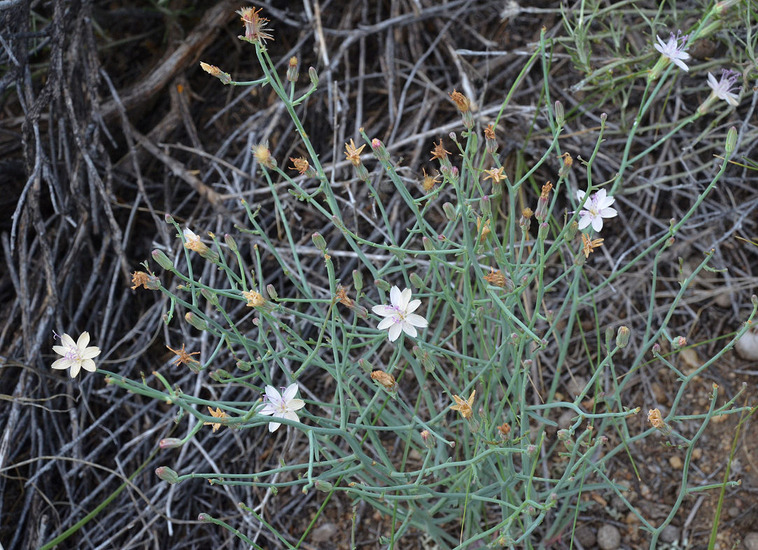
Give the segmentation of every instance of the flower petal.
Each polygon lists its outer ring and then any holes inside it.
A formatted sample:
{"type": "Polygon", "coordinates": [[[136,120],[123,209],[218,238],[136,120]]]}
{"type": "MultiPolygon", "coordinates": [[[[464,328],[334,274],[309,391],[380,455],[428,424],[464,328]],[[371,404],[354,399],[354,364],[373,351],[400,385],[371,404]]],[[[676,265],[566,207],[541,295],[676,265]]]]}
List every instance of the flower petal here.
{"type": "Polygon", "coordinates": [[[394,315],[397,313],[397,309],[393,306],[381,305],[377,305],[372,307],[372,311],[378,315],[386,317],[394,315]]]}
{"type": "Polygon", "coordinates": [[[288,403],[293,400],[293,399],[297,393],[298,389],[298,384],[294,383],[288,386],[284,391],[282,396],[284,401],[288,403]]]}
{"type": "Polygon", "coordinates": [[[64,333],[62,337],[61,336],[61,341],[64,347],[69,348],[74,348],[76,347],[76,343],[74,341],[72,337],[67,334],[64,333]]]}
{"type": "Polygon", "coordinates": [[[279,392],[273,386],[267,385],[265,391],[267,397],[271,403],[276,404],[282,400],[281,396],[279,392]]]}
{"type": "Polygon", "coordinates": [[[410,301],[405,309],[405,314],[409,314],[415,311],[421,305],[421,301],[417,299],[416,300],[412,300],[410,301]]]}
{"type": "Polygon", "coordinates": [[[280,426],[281,424],[277,422],[269,422],[268,427],[269,432],[272,433],[276,431],[280,426]]]}
{"type": "Polygon", "coordinates": [[[52,363],[51,368],[56,369],[66,369],[70,368],[72,364],[71,360],[64,357],[58,359],[52,363]]]}
{"type": "Polygon", "coordinates": [[[389,328],[397,323],[397,320],[393,317],[387,317],[382,320],[381,320],[377,326],[377,329],[382,330],[390,329],[389,328]]]}
{"type": "Polygon", "coordinates": [[[405,321],[408,324],[413,325],[417,327],[423,328],[428,326],[428,321],[423,317],[419,315],[415,314],[410,314],[406,316],[405,321]]]}
{"type": "Polygon", "coordinates": [[[90,359],[84,359],[81,363],[81,367],[87,371],[90,372],[95,372],[96,370],[96,366],[95,362],[90,359]]]}
{"type": "Polygon", "coordinates": [[[301,399],[297,398],[291,400],[288,404],[288,409],[291,411],[296,411],[301,409],[305,406],[305,402],[301,399]]]}
{"type": "Polygon", "coordinates": [[[578,222],[578,230],[582,230],[589,226],[593,221],[593,217],[587,212],[580,212],[580,218],[578,222]]]}
{"type": "Polygon", "coordinates": [[[390,301],[393,307],[399,308],[402,299],[402,294],[398,286],[393,286],[390,291],[390,301]]]}
{"type": "Polygon", "coordinates": [[[77,341],[76,346],[82,350],[87,347],[90,341],[90,336],[88,332],[84,331],[80,336],[77,341]]]}
{"type": "Polygon", "coordinates": [[[399,307],[397,308],[404,312],[407,311],[408,306],[412,296],[412,292],[410,288],[406,288],[401,292],[400,303],[396,305],[399,307]]]}
{"type": "Polygon", "coordinates": [[[405,322],[402,325],[402,331],[404,332],[411,337],[416,337],[418,333],[415,327],[409,323],[405,322]]]}
{"type": "Polygon", "coordinates": [[[402,330],[402,323],[395,323],[389,328],[388,335],[389,341],[393,342],[398,339],[402,330]]]}
{"type": "Polygon", "coordinates": [[[602,229],[603,225],[603,218],[600,216],[596,216],[592,221],[592,227],[594,231],[599,233],[602,229]]]}

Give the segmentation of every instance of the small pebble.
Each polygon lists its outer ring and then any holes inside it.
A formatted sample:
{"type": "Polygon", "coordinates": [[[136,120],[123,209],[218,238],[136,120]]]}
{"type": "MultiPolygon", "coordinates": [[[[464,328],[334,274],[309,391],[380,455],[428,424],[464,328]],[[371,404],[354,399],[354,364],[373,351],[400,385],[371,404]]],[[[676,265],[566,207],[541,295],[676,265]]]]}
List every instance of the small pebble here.
{"type": "Polygon", "coordinates": [[[669,463],[673,469],[677,470],[681,470],[683,466],[683,462],[681,458],[678,456],[674,455],[669,458],[669,463]]]}
{"type": "Polygon", "coordinates": [[[621,537],[619,530],[614,525],[605,525],[599,529],[597,535],[597,545],[603,550],[616,550],[620,547],[621,537]]]}
{"type": "Polygon", "coordinates": [[[662,530],[660,537],[663,542],[669,543],[673,543],[679,540],[680,534],[680,530],[677,526],[669,525],[662,530]]]}
{"type": "Polygon", "coordinates": [[[596,542],[596,537],[593,529],[587,525],[582,525],[576,529],[574,535],[576,540],[585,548],[591,548],[595,546],[596,542]]]}
{"type": "Polygon", "coordinates": [[[337,536],[338,531],[338,527],[333,523],[325,523],[314,530],[311,535],[311,540],[315,542],[324,542],[332,540],[337,536]]]}
{"type": "Polygon", "coordinates": [[[758,532],[748,532],[744,538],[742,543],[745,550],[758,550],[758,532]]]}

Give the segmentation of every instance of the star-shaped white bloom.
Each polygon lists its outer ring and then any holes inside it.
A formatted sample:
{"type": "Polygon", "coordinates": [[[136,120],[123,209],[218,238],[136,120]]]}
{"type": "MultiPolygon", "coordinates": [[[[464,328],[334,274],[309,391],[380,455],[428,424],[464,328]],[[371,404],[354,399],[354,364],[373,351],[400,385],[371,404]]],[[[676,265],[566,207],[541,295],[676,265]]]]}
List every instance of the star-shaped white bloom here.
{"type": "Polygon", "coordinates": [[[685,71],[688,72],[688,67],[683,60],[690,59],[690,55],[684,51],[685,45],[688,35],[681,36],[679,31],[676,36],[671,32],[668,42],[664,42],[659,36],[656,36],[658,43],[653,45],[661,54],[669,59],[680,68],[685,71]]]}
{"type": "MultiPolygon", "coordinates": [[[[294,412],[301,409],[306,405],[304,401],[295,397],[298,390],[298,385],[294,383],[283,389],[282,395],[273,386],[267,385],[265,389],[266,397],[266,404],[259,412],[263,415],[271,415],[275,418],[282,418],[295,421],[299,421],[299,416],[294,412]]],[[[269,432],[273,432],[277,430],[282,423],[271,421],[268,426],[269,432]]]]}
{"type": "Polygon", "coordinates": [[[63,334],[61,341],[62,345],[57,346],[53,346],[53,351],[62,356],[51,364],[52,369],[70,369],[70,374],[71,378],[76,377],[82,368],[87,371],[93,372],[97,369],[93,358],[99,355],[101,351],[98,347],[92,346],[88,347],[90,339],[89,333],[85,331],[81,334],[76,342],[67,334],[63,334]]]}
{"type": "Polygon", "coordinates": [[[736,84],[739,76],[739,73],[729,70],[723,69],[721,77],[719,81],[709,72],[708,75],[708,85],[713,90],[713,94],[720,99],[727,101],[730,105],[735,106],[739,105],[738,96],[736,93],[731,92],[731,88],[736,84]]]}
{"type": "Polygon", "coordinates": [[[379,305],[373,306],[372,311],[378,315],[385,317],[376,327],[380,330],[388,329],[388,337],[391,342],[397,340],[401,332],[403,332],[412,337],[417,337],[417,332],[416,327],[423,328],[428,326],[427,320],[423,317],[417,314],[413,313],[421,304],[421,300],[411,300],[412,293],[411,289],[406,288],[402,292],[397,286],[393,286],[390,291],[390,297],[391,305],[379,305]]]}
{"type": "MultiPolygon", "coordinates": [[[[607,196],[605,189],[601,189],[596,193],[592,194],[583,206],[584,210],[579,213],[580,216],[577,229],[582,230],[591,225],[595,232],[601,232],[603,225],[603,218],[612,218],[617,216],[617,211],[610,207],[615,201],[614,197],[607,196]]],[[[582,202],[586,194],[584,191],[578,190],[577,195],[578,200],[582,202]]]]}

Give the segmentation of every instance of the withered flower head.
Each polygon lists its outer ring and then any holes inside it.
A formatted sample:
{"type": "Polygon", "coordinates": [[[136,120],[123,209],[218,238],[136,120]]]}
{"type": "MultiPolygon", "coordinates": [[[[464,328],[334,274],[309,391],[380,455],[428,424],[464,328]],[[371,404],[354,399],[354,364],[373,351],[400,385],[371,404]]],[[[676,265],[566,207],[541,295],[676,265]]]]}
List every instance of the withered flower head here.
{"type": "Polygon", "coordinates": [[[371,373],[371,378],[380,384],[386,389],[391,392],[393,392],[397,389],[397,385],[394,376],[388,373],[386,373],[380,370],[376,370],[371,373]]]}
{"type": "Polygon", "coordinates": [[[483,173],[486,174],[483,179],[486,181],[487,179],[491,179],[494,184],[498,184],[502,181],[508,179],[503,166],[499,168],[492,168],[488,170],[484,170],[483,173]]]}
{"type": "Polygon", "coordinates": [[[130,289],[135,290],[141,286],[148,290],[156,290],[160,288],[160,283],[159,279],[155,276],[141,271],[135,271],[132,275],[132,282],[133,286],[130,289]]]}
{"type": "Polygon", "coordinates": [[[439,183],[440,176],[439,173],[433,176],[427,174],[422,167],[423,176],[422,183],[422,187],[424,192],[428,193],[434,189],[435,184],[439,183]]]}
{"type": "Polygon", "coordinates": [[[464,113],[470,110],[470,102],[468,98],[464,95],[454,90],[450,95],[451,99],[455,102],[456,106],[461,113],[464,113]]]}
{"type": "Polygon", "coordinates": [[[245,34],[244,38],[248,41],[258,43],[263,46],[266,40],[273,40],[273,36],[269,33],[270,29],[265,28],[270,19],[260,17],[261,8],[248,7],[240,9],[236,12],[240,15],[245,27],[245,34]]]}
{"type": "Polygon", "coordinates": [[[259,164],[269,169],[274,169],[276,166],[276,160],[272,157],[268,145],[268,141],[263,143],[252,146],[252,151],[255,158],[259,164]]]}
{"type": "Polygon", "coordinates": [[[177,367],[182,364],[191,365],[197,365],[198,361],[191,356],[201,353],[199,352],[187,353],[185,349],[185,344],[183,343],[180,350],[175,350],[166,345],[166,347],[175,354],[178,356],[174,359],[174,363],[177,367]]]}
{"type": "Polygon", "coordinates": [[[485,138],[490,140],[494,140],[496,139],[496,135],[494,129],[494,124],[491,124],[486,127],[484,131],[485,135],[485,138]]]}
{"type": "Polygon", "coordinates": [[[665,428],[665,424],[660,411],[657,407],[656,409],[650,409],[648,415],[648,419],[651,425],[655,428],[659,430],[665,428]]]}
{"type": "Polygon", "coordinates": [[[446,159],[450,152],[445,150],[442,144],[441,138],[439,144],[435,144],[435,148],[431,151],[432,155],[431,160],[438,159],[442,160],[446,159]]]}
{"type": "Polygon", "coordinates": [[[354,307],[354,301],[348,297],[346,289],[342,285],[338,285],[336,291],[335,299],[340,303],[351,309],[354,307]]]}
{"type": "Polygon", "coordinates": [[[549,194],[553,187],[552,183],[548,181],[547,183],[543,185],[541,192],[540,198],[544,199],[548,199],[549,194]]]}
{"type": "Polygon", "coordinates": [[[571,167],[573,163],[573,159],[571,155],[567,152],[563,154],[558,156],[558,158],[563,158],[564,165],[568,167],[571,167]]]}
{"type": "Polygon", "coordinates": [[[507,439],[511,431],[511,426],[507,423],[505,423],[497,427],[498,431],[499,431],[501,436],[503,439],[507,439]]]}
{"type": "Polygon", "coordinates": [[[453,398],[456,403],[456,405],[449,407],[453,410],[457,410],[461,415],[465,419],[469,419],[473,414],[472,407],[476,391],[474,390],[468,400],[465,400],[457,395],[453,395],[453,398]]]}
{"type": "Polygon", "coordinates": [[[489,274],[484,276],[484,280],[493,285],[503,288],[506,286],[506,278],[503,273],[499,270],[494,270],[492,267],[489,274]]]}
{"type": "Polygon", "coordinates": [[[582,232],[582,249],[584,254],[587,259],[592,252],[594,252],[594,248],[599,248],[603,244],[604,239],[600,238],[596,239],[592,239],[586,234],[582,232]]]}
{"type": "Polygon", "coordinates": [[[351,137],[349,145],[347,142],[345,145],[345,151],[346,159],[349,160],[354,167],[357,167],[361,165],[361,161],[360,156],[362,151],[365,147],[365,144],[359,147],[356,147],[352,138],[351,137]]]}
{"type": "Polygon", "coordinates": [[[243,297],[247,300],[246,306],[253,307],[260,307],[266,304],[266,299],[259,293],[255,291],[251,290],[252,291],[243,291],[242,293],[243,297]]]}
{"type": "Polygon", "coordinates": [[[477,233],[480,233],[480,241],[484,241],[491,234],[490,223],[491,219],[487,219],[482,225],[482,218],[477,216],[477,233]]]}
{"type": "Polygon", "coordinates": [[[309,163],[304,157],[292,158],[291,156],[290,160],[293,164],[290,169],[298,171],[301,175],[305,174],[309,167],[309,163]]]}
{"type": "MultiPolygon", "coordinates": [[[[217,407],[215,411],[209,407],[207,407],[210,414],[215,418],[226,418],[229,416],[223,411],[217,407]]],[[[205,422],[204,421],[204,425],[211,425],[214,433],[221,427],[221,423],[205,422]]]]}

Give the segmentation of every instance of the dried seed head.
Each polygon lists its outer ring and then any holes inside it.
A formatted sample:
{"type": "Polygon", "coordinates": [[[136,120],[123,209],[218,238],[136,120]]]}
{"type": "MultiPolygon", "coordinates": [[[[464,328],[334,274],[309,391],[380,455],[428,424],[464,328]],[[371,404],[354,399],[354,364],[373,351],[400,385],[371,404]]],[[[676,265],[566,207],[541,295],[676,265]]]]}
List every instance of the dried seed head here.
{"type": "Polygon", "coordinates": [[[470,102],[468,98],[464,95],[454,90],[450,95],[451,99],[455,102],[457,109],[462,113],[468,112],[470,109],[470,102]]]}
{"type": "Polygon", "coordinates": [[[269,19],[260,16],[261,8],[248,7],[240,9],[236,12],[240,15],[245,27],[245,34],[244,39],[252,43],[257,43],[264,47],[266,40],[273,40],[273,36],[269,33],[270,29],[265,28],[269,21],[269,19]]]}
{"type": "Polygon", "coordinates": [[[437,159],[442,160],[446,160],[450,152],[445,150],[442,144],[441,138],[439,144],[435,144],[435,148],[431,151],[432,155],[429,161],[437,159]]]}
{"type": "Polygon", "coordinates": [[[265,298],[259,293],[255,291],[251,290],[252,291],[243,291],[242,295],[247,301],[246,306],[251,307],[260,307],[264,306],[267,302],[265,298]]]}
{"type": "Polygon", "coordinates": [[[391,392],[396,391],[397,385],[394,376],[391,375],[380,370],[376,370],[371,373],[371,378],[380,384],[386,389],[391,392]]]}
{"type": "Polygon", "coordinates": [[[345,145],[345,151],[346,159],[356,168],[360,166],[362,162],[360,156],[362,151],[365,147],[365,144],[359,147],[354,144],[354,141],[351,137],[349,145],[347,142],[345,145]]]}
{"type": "Polygon", "coordinates": [[[653,427],[660,430],[664,429],[666,425],[662,417],[660,410],[657,408],[649,410],[648,416],[648,420],[653,427]]]}
{"type": "Polygon", "coordinates": [[[489,274],[484,276],[484,280],[493,285],[501,288],[505,288],[507,284],[507,279],[503,273],[499,270],[494,270],[492,267],[489,274]]]}
{"type": "Polygon", "coordinates": [[[492,168],[488,170],[484,170],[483,173],[486,174],[483,179],[486,181],[487,179],[491,179],[495,185],[499,184],[500,182],[508,179],[508,178],[504,171],[505,169],[503,166],[498,168],[492,168]]]}
{"type": "Polygon", "coordinates": [[[268,169],[274,169],[277,165],[276,160],[272,157],[268,145],[268,141],[263,143],[252,146],[252,151],[255,158],[258,163],[268,169]]]}
{"type": "Polygon", "coordinates": [[[288,168],[298,171],[303,176],[308,170],[310,166],[308,162],[305,158],[301,157],[293,158],[291,156],[290,160],[294,165],[288,168]]]}
{"type": "Polygon", "coordinates": [[[436,184],[439,183],[440,176],[439,173],[433,176],[427,174],[423,168],[422,169],[423,176],[422,183],[422,187],[425,193],[429,193],[434,189],[436,184]]]}

